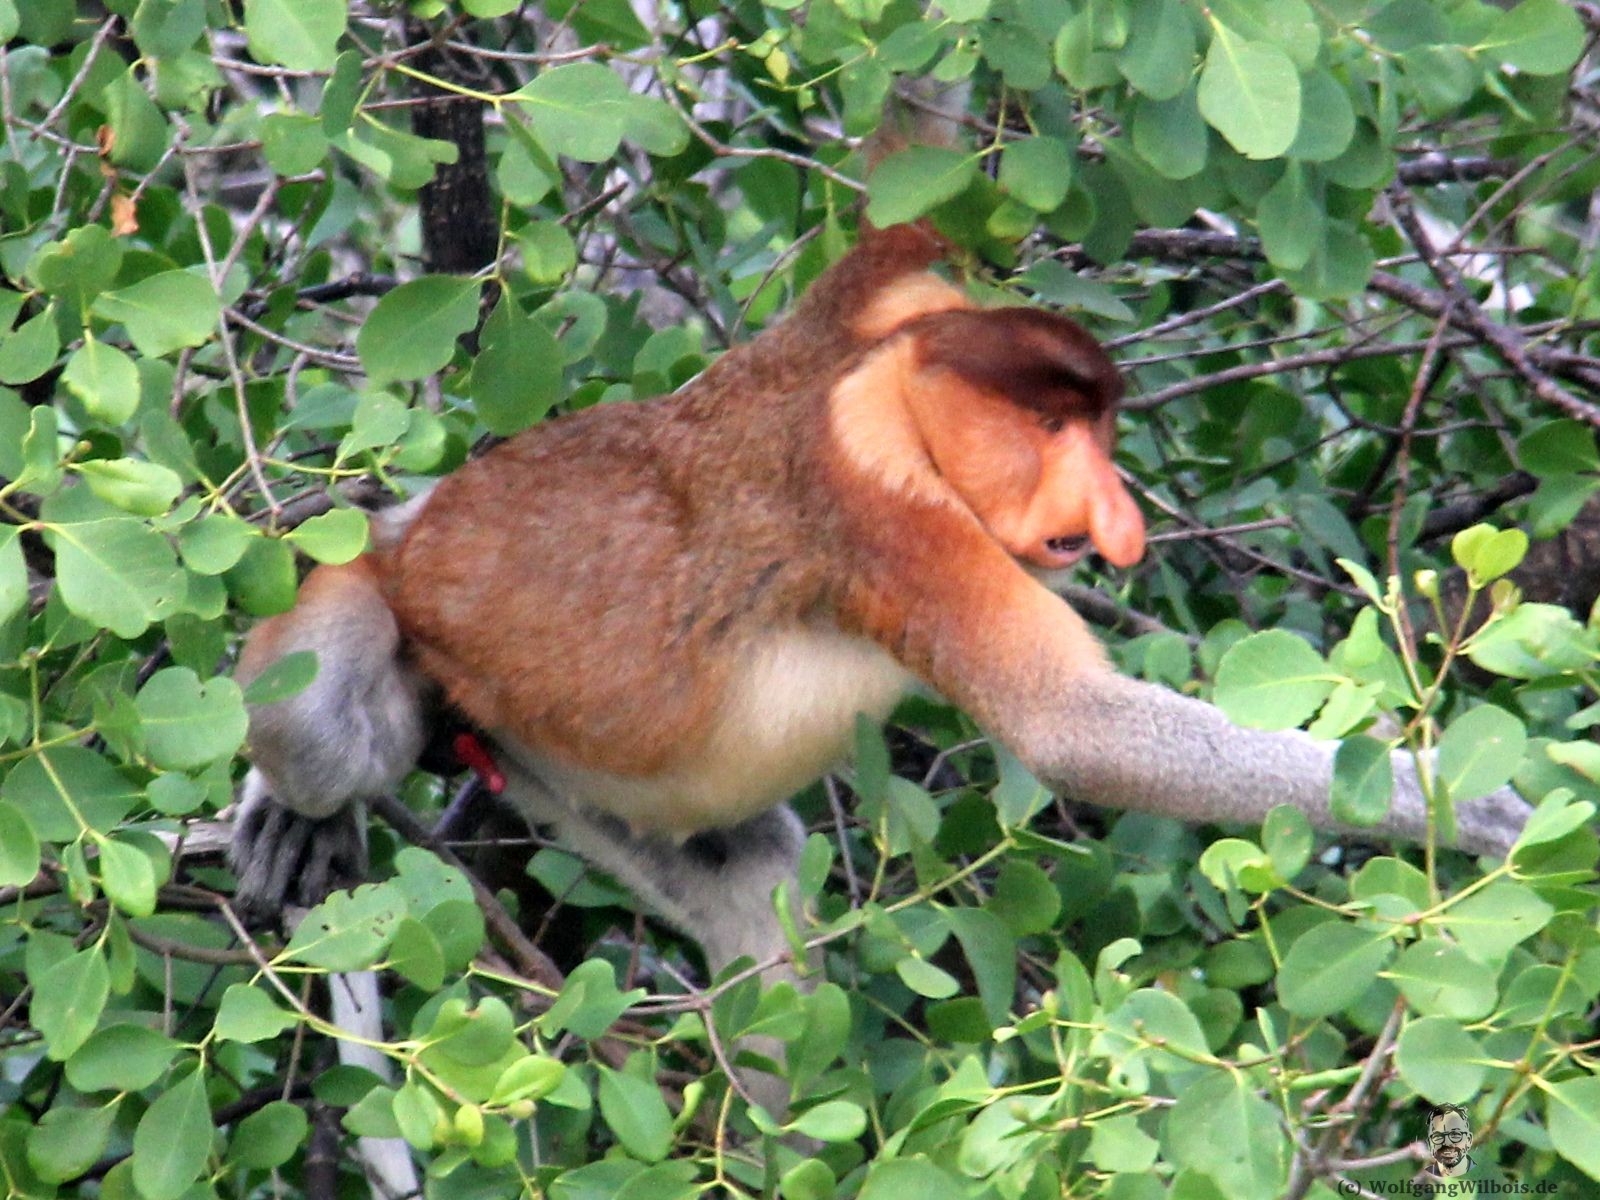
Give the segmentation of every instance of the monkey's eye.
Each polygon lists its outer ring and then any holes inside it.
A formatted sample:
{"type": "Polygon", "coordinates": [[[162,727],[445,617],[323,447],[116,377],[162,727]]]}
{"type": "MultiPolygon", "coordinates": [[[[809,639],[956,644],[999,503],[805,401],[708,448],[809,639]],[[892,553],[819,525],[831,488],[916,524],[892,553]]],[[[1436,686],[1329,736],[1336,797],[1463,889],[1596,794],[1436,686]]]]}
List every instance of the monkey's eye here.
{"type": "Polygon", "coordinates": [[[1065,418],[1059,415],[1043,415],[1040,419],[1040,425],[1045,432],[1053,435],[1061,432],[1065,425],[1065,418]]]}

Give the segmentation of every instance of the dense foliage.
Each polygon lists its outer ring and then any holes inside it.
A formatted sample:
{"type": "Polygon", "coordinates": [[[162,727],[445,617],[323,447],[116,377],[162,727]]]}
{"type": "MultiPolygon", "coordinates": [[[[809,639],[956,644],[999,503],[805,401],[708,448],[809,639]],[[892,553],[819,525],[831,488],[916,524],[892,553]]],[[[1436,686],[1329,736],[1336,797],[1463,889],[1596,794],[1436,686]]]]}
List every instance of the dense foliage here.
{"type": "MultiPolygon", "coordinates": [[[[1548,0],[790,0],[765,6],[516,0],[0,0],[0,1174],[20,1197],[333,1196],[367,1191],[354,1134],[406,1139],[432,1196],[677,1197],[1326,1200],[1416,1178],[1427,1104],[1461,1102],[1473,1118],[1478,1176],[1590,1196],[1600,1178],[1595,693],[1600,660],[1590,496],[1600,487],[1600,293],[1595,6],[1548,0]],[[1344,738],[1333,804],[1356,824],[1384,812],[1389,743],[1436,749],[1434,842],[1379,850],[1316,836],[1288,809],[1259,829],[1198,829],[1056,801],[948,706],[909,700],[887,734],[863,727],[854,765],[797,802],[812,828],[800,885],[825,968],[812,991],[761,990],[745,971],[707,987],[695,949],[634,917],[627,896],[550,846],[507,881],[473,858],[496,895],[386,826],[374,830],[374,884],[330,899],[286,939],[240,925],[219,851],[246,722],[229,655],[249,619],[288,607],[304,564],[350,560],[367,538],[350,482],[402,494],[549,414],[667,392],[779,312],[852,238],[862,192],[879,223],[932,214],[969,253],[975,290],[1072,310],[1115,347],[1132,384],[1121,454],[1159,539],[1142,567],[1074,593],[1129,671],[1217,700],[1238,722],[1344,738]],[[866,172],[858,147],[896,91],[929,105],[927,82],[969,83],[962,150],[918,145],[866,172]],[[327,985],[373,963],[384,969],[387,1079],[333,1059],[327,985]],[[1452,804],[1515,779],[1541,806],[1508,864],[1449,851],[1452,804]],[[753,1028],[785,1041],[801,1148],[728,1085],[726,1046],[753,1028]]],[[[417,774],[403,800],[429,820],[454,784],[417,774]]],[[[258,700],[304,686],[308,664],[295,660],[251,686],[258,700]]]]}

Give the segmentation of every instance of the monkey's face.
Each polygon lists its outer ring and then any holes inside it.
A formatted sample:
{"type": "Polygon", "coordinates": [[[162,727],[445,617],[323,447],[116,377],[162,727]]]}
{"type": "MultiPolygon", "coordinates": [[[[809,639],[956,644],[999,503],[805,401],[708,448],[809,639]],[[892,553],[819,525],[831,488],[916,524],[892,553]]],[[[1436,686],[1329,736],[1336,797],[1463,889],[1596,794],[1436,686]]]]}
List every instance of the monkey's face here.
{"type": "Polygon", "coordinates": [[[1014,558],[1049,571],[1074,565],[1093,548],[1114,566],[1127,567],[1141,559],[1146,539],[1142,515],[1113,467],[1114,413],[1107,411],[1094,417],[1041,415],[1001,397],[944,375],[919,403],[922,431],[935,465],[989,531],[1014,558]]]}

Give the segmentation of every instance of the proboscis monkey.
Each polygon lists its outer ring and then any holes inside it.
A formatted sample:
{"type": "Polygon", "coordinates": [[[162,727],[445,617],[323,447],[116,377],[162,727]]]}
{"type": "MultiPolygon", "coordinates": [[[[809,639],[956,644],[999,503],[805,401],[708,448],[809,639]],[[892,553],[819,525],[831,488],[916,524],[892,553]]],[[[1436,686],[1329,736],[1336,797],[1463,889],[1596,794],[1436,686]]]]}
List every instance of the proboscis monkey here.
{"type": "MultiPolygon", "coordinates": [[[[427,496],[377,520],[376,549],[349,565],[314,570],[295,609],[256,628],[239,665],[245,679],[292,650],[316,650],[321,672],[299,696],[252,711],[250,775],[234,850],[242,895],[254,903],[315,899],[329,877],[361,857],[361,799],[392,789],[417,761],[437,697],[481,729],[513,802],[698,940],[715,969],[741,954],[769,960],[786,947],[769,896],[792,872],[802,833],[782,803],[845,753],[858,712],[880,718],[917,681],[962,707],[1046,783],[1077,799],[1197,821],[1259,822],[1274,805],[1291,802],[1326,827],[1333,744],[1234,727],[1211,705],[1117,675],[1082,620],[1028,570],[1068,567],[1091,548],[1119,567],[1142,557],[1144,523],[1111,464],[1120,376],[1093,338],[1069,319],[1024,307],[982,308],[928,269],[945,247],[923,227],[876,230],[821,277],[787,319],[724,357],[678,394],[645,403],[602,405],[531,428],[443,480],[427,496]]],[[[1504,853],[1520,827],[1527,805],[1507,791],[1461,806],[1459,844],[1473,852],[1504,853]]],[[[1396,798],[1378,834],[1422,838],[1427,810],[1410,756],[1395,756],[1396,798]]]]}

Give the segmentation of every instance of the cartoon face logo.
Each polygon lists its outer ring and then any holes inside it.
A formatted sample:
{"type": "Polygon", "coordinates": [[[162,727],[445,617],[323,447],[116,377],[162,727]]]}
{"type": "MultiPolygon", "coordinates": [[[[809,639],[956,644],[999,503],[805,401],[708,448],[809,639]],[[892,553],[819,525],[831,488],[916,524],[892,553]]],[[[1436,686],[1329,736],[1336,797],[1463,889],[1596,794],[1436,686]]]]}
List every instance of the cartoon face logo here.
{"type": "Polygon", "coordinates": [[[1470,1150],[1472,1146],[1472,1136],[1469,1117],[1464,1107],[1453,1104],[1442,1104],[1430,1110],[1427,1120],[1427,1145],[1433,1160],[1433,1168],[1436,1174],[1443,1177],[1453,1177],[1464,1175],[1472,1165],[1470,1150]]]}

